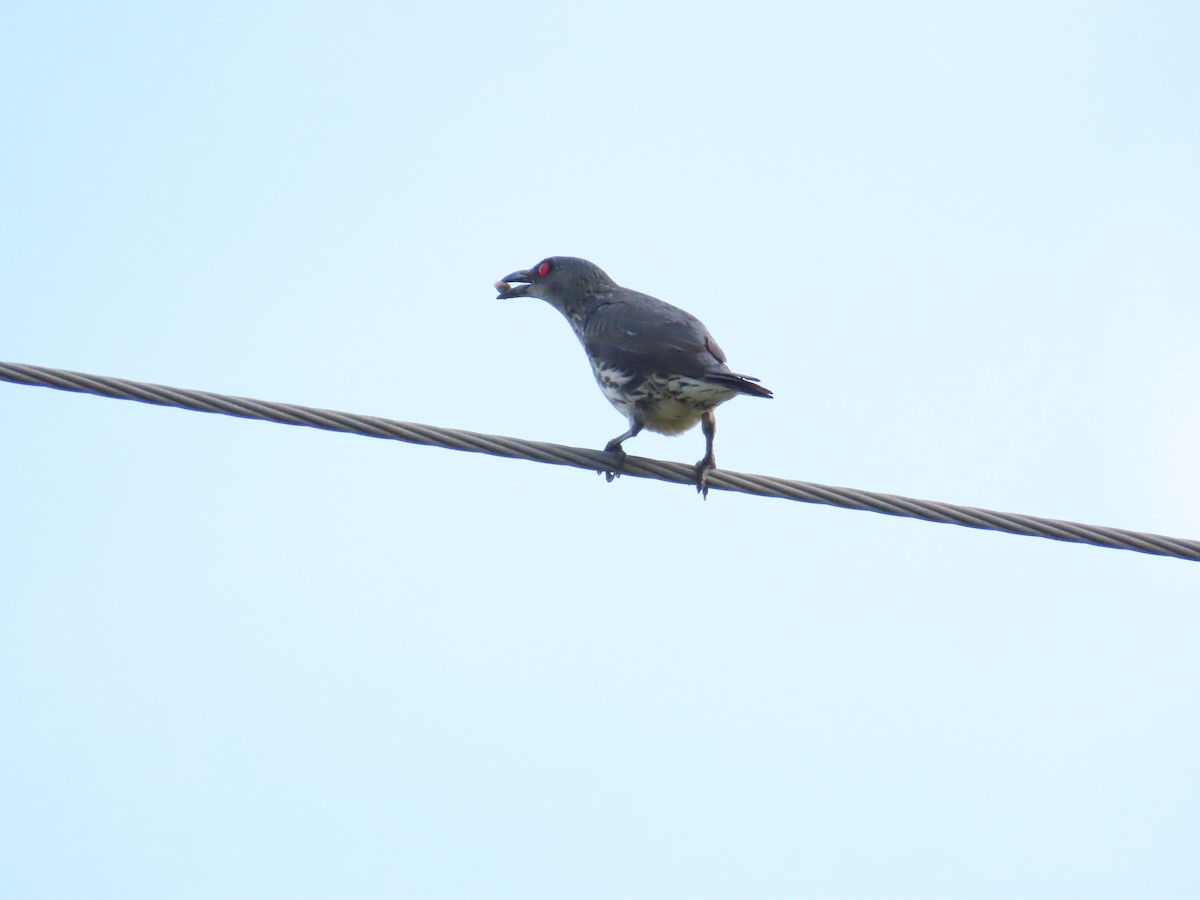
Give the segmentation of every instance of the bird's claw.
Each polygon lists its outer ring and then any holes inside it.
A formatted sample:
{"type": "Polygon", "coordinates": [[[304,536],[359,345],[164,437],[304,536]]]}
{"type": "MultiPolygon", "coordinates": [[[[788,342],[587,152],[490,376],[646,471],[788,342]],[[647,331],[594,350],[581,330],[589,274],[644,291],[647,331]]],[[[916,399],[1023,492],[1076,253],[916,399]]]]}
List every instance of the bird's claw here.
{"type": "Polygon", "coordinates": [[[605,452],[612,454],[618,458],[617,464],[610,470],[606,470],[602,473],[606,476],[606,481],[610,483],[619,476],[627,458],[627,453],[623,450],[619,444],[611,443],[605,447],[605,452]]]}
{"type": "Polygon", "coordinates": [[[707,500],[708,490],[708,473],[716,469],[715,460],[712,456],[707,456],[696,463],[695,467],[696,471],[696,484],[698,493],[701,493],[703,499],[707,500]]]}

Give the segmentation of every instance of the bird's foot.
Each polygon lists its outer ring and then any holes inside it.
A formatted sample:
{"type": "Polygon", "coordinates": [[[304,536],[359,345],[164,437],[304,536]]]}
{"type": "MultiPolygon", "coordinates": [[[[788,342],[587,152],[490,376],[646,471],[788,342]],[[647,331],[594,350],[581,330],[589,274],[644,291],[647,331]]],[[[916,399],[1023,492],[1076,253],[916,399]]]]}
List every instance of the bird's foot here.
{"type": "Polygon", "coordinates": [[[615,441],[611,441],[604,449],[606,453],[610,453],[617,457],[617,464],[610,470],[605,470],[603,473],[609,483],[619,476],[627,458],[627,453],[622,449],[621,444],[615,441]]]}
{"type": "Polygon", "coordinates": [[[716,469],[715,457],[710,453],[695,464],[697,490],[703,497],[706,501],[708,493],[708,473],[716,469]]]}

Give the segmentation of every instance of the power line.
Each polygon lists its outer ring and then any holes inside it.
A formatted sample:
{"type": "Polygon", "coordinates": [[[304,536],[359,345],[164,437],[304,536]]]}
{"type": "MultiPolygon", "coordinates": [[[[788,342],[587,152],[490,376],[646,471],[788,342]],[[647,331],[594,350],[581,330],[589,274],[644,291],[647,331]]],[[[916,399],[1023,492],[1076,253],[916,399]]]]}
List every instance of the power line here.
{"type": "MultiPolygon", "coordinates": [[[[598,471],[612,469],[613,456],[601,451],[399,421],[384,418],[226,395],[31,365],[0,362],[0,380],[165,406],[373,437],[598,471]]],[[[866,511],[975,528],[1200,561],[1200,541],[911,498],[901,496],[717,469],[709,474],[709,488],[866,511]]],[[[628,455],[622,469],[622,475],[693,485],[695,478],[693,466],[628,455]]]]}

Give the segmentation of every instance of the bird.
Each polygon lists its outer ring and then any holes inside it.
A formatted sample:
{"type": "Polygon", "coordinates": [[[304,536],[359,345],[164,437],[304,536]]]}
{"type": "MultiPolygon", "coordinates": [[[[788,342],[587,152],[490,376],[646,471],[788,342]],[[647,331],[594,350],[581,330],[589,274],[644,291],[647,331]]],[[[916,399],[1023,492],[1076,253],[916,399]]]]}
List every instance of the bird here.
{"type": "Polygon", "coordinates": [[[611,404],[627,418],[628,430],[609,441],[603,450],[619,457],[615,468],[604,473],[611,483],[627,459],[622,444],[645,430],[668,435],[680,435],[700,423],[706,442],[705,456],[695,464],[696,489],[707,500],[709,473],[716,468],[713,446],[716,427],[714,408],[740,394],[769,399],[774,395],[755,378],[733,372],[726,364],[726,356],[703,323],[692,314],[652,296],[619,285],[596,264],[578,257],[550,256],[528,269],[512,272],[495,283],[498,299],[533,297],[546,301],[565,317],[582,345],[599,387],[611,404]]]}

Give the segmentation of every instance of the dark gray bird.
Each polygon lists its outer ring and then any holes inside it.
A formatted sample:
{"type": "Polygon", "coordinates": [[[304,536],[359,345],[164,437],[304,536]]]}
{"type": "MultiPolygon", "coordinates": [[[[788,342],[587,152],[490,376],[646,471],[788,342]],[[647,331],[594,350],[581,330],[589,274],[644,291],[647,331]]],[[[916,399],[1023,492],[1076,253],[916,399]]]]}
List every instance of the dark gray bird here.
{"type": "MultiPolygon", "coordinates": [[[[681,434],[700,422],[706,439],[706,454],[696,465],[697,488],[706,498],[708,472],[714,469],[715,407],[741,393],[771,399],[772,392],[758,384],[758,379],[730,371],[724,354],[701,321],[687,312],[651,296],[619,286],[598,266],[582,258],[558,256],[546,258],[529,270],[515,271],[496,283],[499,300],[526,296],[542,298],[564,315],[582,343],[599,386],[610,402],[628,418],[628,430],[608,442],[604,451],[619,455],[617,471],[626,456],[621,444],[645,429],[667,435],[681,434]]],[[[616,472],[606,473],[611,482],[616,472]]]]}

